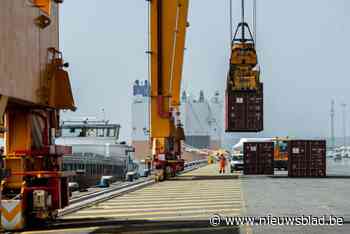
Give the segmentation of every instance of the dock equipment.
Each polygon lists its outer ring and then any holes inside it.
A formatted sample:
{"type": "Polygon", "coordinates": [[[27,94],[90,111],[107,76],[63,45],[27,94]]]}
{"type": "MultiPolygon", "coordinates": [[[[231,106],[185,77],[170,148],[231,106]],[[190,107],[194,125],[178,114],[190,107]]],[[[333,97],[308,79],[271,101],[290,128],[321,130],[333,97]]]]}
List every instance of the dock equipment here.
{"type": "Polygon", "coordinates": [[[244,0],[242,0],[242,20],[238,25],[232,40],[231,51],[230,65],[227,80],[225,106],[225,132],[259,132],[263,130],[263,85],[260,79],[260,68],[258,62],[258,58],[255,46],[254,38],[249,26],[245,21],[244,14],[244,0]],[[246,35],[248,31],[248,38],[246,35]]]}
{"type": "MultiPolygon", "coordinates": [[[[5,169],[10,171],[10,176],[2,180],[1,185],[2,205],[2,227],[7,230],[17,230],[36,220],[47,220],[55,217],[58,209],[65,207],[68,202],[68,190],[67,175],[62,170],[62,155],[71,153],[69,147],[55,145],[54,139],[59,128],[59,110],[76,110],[71,88],[69,75],[66,68],[70,65],[63,60],[63,55],[59,47],[59,6],[64,0],[8,0],[0,2],[0,13],[2,22],[0,43],[6,59],[1,61],[0,68],[5,67],[1,70],[0,97],[0,132],[4,132],[5,145],[4,154],[5,169]]],[[[152,159],[156,172],[156,180],[162,180],[175,176],[177,172],[184,170],[181,148],[182,142],[185,138],[179,112],[180,96],[186,29],[189,25],[187,20],[189,0],[153,0],[148,2],[150,7],[150,79],[151,83],[150,124],[150,142],[152,142],[152,159]]],[[[245,90],[258,93],[258,97],[248,97],[250,103],[258,103],[253,112],[262,120],[262,110],[258,109],[261,105],[262,87],[259,82],[257,71],[252,70],[257,63],[254,46],[246,40],[244,34],[247,24],[243,22],[239,25],[243,33],[242,40],[232,44],[233,54],[231,60],[234,67],[231,73],[235,76],[229,81],[228,93],[245,90]]],[[[262,126],[260,121],[257,126],[250,127],[248,122],[243,130],[261,131],[262,126]]],[[[234,115],[228,115],[229,119],[235,119],[234,115]]],[[[246,109],[250,110],[249,104],[246,109]]]]}
{"type": "Polygon", "coordinates": [[[20,229],[35,221],[52,219],[56,216],[57,210],[68,205],[68,187],[67,178],[69,174],[62,171],[62,155],[70,153],[71,148],[54,144],[54,139],[59,121],[59,110],[66,109],[75,110],[75,106],[69,80],[69,76],[66,70],[68,63],[64,62],[63,56],[58,47],[58,13],[52,14],[50,12],[58,12],[58,4],[63,1],[39,0],[27,1],[21,0],[1,1],[0,12],[2,19],[1,35],[5,35],[0,38],[1,50],[6,55],[6,59],[2,60],[0,67],[5,68],[1,70],[0,99],[0,128],[4,136],[4,168],[11,174],[1,181],[1,226],[6,230],[15,230],[20,229]]]}

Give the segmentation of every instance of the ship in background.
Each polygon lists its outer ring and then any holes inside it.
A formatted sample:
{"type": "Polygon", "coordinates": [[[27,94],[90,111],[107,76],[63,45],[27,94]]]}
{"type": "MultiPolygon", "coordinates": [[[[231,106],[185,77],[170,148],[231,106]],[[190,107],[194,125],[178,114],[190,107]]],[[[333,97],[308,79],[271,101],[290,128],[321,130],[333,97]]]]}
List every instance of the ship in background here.
{"type": "Polygon", "coordinates": [[[68,171],[75,172],[76,176],[70,179],[74,182],[78,182],[80,189],[84,190],[88,187],[96,185],[101,180],[103,176],[109,176],[111,182],[118,180],[124,180],[128,172],[135,170],[137,166],[133,160],[133,156],[134,148],[124,142],[118,142],[119,136],[120,125],[109,123],[110,121],[85,118],[74,120],[66,120],[61,122],[60,127],[59,135],[54,141],[58,144],[72,147],[72,152],[63,157],[62,165],[63,171],[68,171]]]}
{"type": "MultiPolygon", "coordinates": [[[[199,91],[199,97],[197,98],[187,94],[185,90],[182,93],[180,110],[181,114],[181,120],[184,127],[186,138],[184,145],[186,146],[183,152],[183,158],[188,161],[191,161],[206,158],[208,153],[203,152],[198,154],[198,149],[207,149],[216,150],[220,148],[222,143],[224,117],[223,108],[223,100],[221,100],[220,92],[215,92],[212,98],[208,99],[205,96],[203,91],[199,91]]],[[[147,80],[143,81],[136,80],[133,86],[132,119],[132,145],[135,149],[135,159],[140,160],[152,155],[149,142],[149,103],[150,85],[147,80]]]]}

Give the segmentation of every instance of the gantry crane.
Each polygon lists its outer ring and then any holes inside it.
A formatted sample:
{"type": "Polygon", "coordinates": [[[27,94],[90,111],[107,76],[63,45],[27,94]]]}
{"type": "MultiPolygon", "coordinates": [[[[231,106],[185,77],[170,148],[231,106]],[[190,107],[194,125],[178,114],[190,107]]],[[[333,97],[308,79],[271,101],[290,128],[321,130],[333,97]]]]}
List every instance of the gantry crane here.
{"type": "MultiPolygon", "coordinates": [[[[185,139],[184,132],[179,118],[180,92],[186,33],[189,0],[168,1],[164,0],[150,0],[151,10],[151,49],[150,53],[151,59],[151,135],[155,168],[159,170],[157,176],[161,180],[170,176],[174,176],[176,172],[183,169],[183,161],[181,157],[181,142],[185,139]]],[[[263,88],[259,78],[260,74],[254,40],[248,24],[244,20],[244,0],[242,0],[242,21],[238,26],[232,41],[232,47],[226,92],[226,132],[258,132],[263,130],[263,88]],[[250,34],[246,38],[246,29],[250,34]]]]}
{"type": "MultiPolygon", "coordinates": [[[[20,229],[33,220],[45,220],[56,217],[57,211],[68,204],[67,174],[62,172],[62,155],[70,152],[71,148],[54,145],[55,133],[59,126],[59,111],[63,109],[76,110],[68,76],[62,54],[59,50],[58,35],[58,9],[63,0],[1,0],[0,5],[1,26],[0,31],[1,54],[5,59],[0,60],[0,130],[4,132],[5,146],[5,168],[11,175],[1,181],[2,208],[1,219],[3,229],[8,230],[20,229]]],[[[150,7],[150,20],[151,38],[150,42],[151,72],[150,135],[152,144],[153,162],[156,169],[156,180],[162,180],[184,169],[184,162],[181,158],[181,143],[185,137],[179,116],[180,94],[186,32],[189,0],[148,0],[150,7]]],[[[249,72],[256,64],[256,54],[254,46],[251,41],[242,40],[232,44],[232,58],[234,69],[229,73],[227,95],[235,92],[244,93],[245,85],[238,85],[241,81],[248,84],[250,94],[259,90],[258,83],[257,73],[249,72]],[[240,69],[245,72],[235,72],[235,69],[240,69]],[[250,57],[255,57],[254,62],[250,57]]],[[[234,119],[238,109],[232,108],[227,111],[228,120],[234,119]]],[[[251,128],[248,123],[241,131],[251,128]]],[[[238,97],[240,105],[243,99],[238,97]]]]}
{"type": "Polygon", "coordinates": [[[184,162],[181,158],[181,141],[184,140],[184,132],[180,122],[179,113],[182,71],[184,53],[186,30],[188,24],[187,20],[189,0],[168,1],[160,0],[152,0],[150,3],[150,15],[151,43],[150,47],[151,65],[151,103],[150,107],[151,113],[150,130],[150,134],[153,150],[154,164],[157,171],[157,179],[162,180],[167,176],[173,176],[177,171],[182,170],[184,166],[184,162]]]}
{"type": "Polygon", "coordinates": [[[68,203],[68,174],[62,171],[62,156],[71,152],[69,147],[54,145],[55,132],[59,125],[59,110],[64,109],[74,110],[75,106],[69,80],[68,72],[64,69],[69,65],[63,61],[63,55],[59,50],[59,37],[58,6],[63,0],[2,0],[0,4],[0,17],[1,21],[0,34],[1,55],[0,68],[0,128],[4,136],[4,168],[10,175],[1,181],[1,225],[6,230],[20,229],[37,219],[42,219],[46,220],[55,217],[58,209],[65,207],[68,203]]]}

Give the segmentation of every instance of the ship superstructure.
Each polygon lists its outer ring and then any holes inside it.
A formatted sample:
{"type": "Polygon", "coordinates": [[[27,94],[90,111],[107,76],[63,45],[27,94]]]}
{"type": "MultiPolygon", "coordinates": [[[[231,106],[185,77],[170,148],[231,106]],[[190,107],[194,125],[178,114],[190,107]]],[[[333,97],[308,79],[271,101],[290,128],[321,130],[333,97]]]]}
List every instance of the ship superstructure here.
{"type": "MultiPolygon", "coordinates": [[[[182,94],[180,110],[181,114],[181,121],[184,126],[186,139],[184,144],[200,149],[216,149],[220,148],[223,131],[223,101],[220,96],[220,92],[215,92],[212,98],[207,99],[203,91],[200,91],[198,98],[192,95],[188,95],[186,91],[183,91],[182,94]]],[[[132,144],[135,148],[135,159],[142,159],[151,154],[149,143],[149,83],[146,81],[142,82],[137,80],[134,84],[133,89],[134,96],[132,106],[132,144]]]]}
{"type": "Polygon", "coordinates": [[[93,185],[100,180],[101,176],[112,176],[116,179],[123,179],[128,170],[130,163],[133,157],[133,147],[124,143],[118,143],[120,124],[112,124],[106,121],[84,119],[82,120],[76,120],[62,121],[60,129],[60,137],[56,138],[56,143],[72,147],[72,153],[63,157],[63,169],[69,171],[83,171],[83,177],[88,185],[93,185]]]}

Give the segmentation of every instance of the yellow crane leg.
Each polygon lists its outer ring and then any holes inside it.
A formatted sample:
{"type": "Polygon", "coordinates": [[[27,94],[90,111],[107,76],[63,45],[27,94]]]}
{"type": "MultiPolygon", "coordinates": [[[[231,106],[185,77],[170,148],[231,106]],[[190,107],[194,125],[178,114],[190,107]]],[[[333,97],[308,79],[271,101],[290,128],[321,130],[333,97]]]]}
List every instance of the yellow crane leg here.
{"type": "Polygon", "coordinates": [[[3,119],[7,104],[8,100],[8,97],[6,96],[0,95],[0,134],[5,131],[3,119]]]}
{"type": "Polygon", "coordinates": [[[29,111],[8,110],[5,115],[5,127],[7,130],[4,135],[4,143],[5,141],[4,153],[5,157],[4,162],[5,169],[9,170],[11,173],[10,177],[4,179],[1,183],[1,202],[2,206],[1,221],[2,227],[6,230],[17,230],[23,228],[25,224],[25,202],[23,194],[25,184],[24,179],[24,175],[28,166],[28,158],[24,155],[18,152],[30,151],[32,143],[31,130],[31,115],[29,111]]]}
{"type": "Polygon", "coordinates": [[[39,222],[47,220],[56,217],[58,210],[68,205],[69,194],[68,189],[67,173],[62,172],[62,155],[69,153],[69,147],[54,145],[52,141],[50,130],[55,126],[57,121],[55,118],[56,111],[47,109],[38,109],[20,106],[12,106],[7,108],[5,115],[5,125],[6,131],[4,135],[4,141],[5,145],[4,152],[4,162],[5,170],[9,171],[10,175],[2,180],[1,185],[1,201],[2,205],[1,220],[2,227],[6,230],[17,230],[29,225],[34,221],[39,222]]]}

